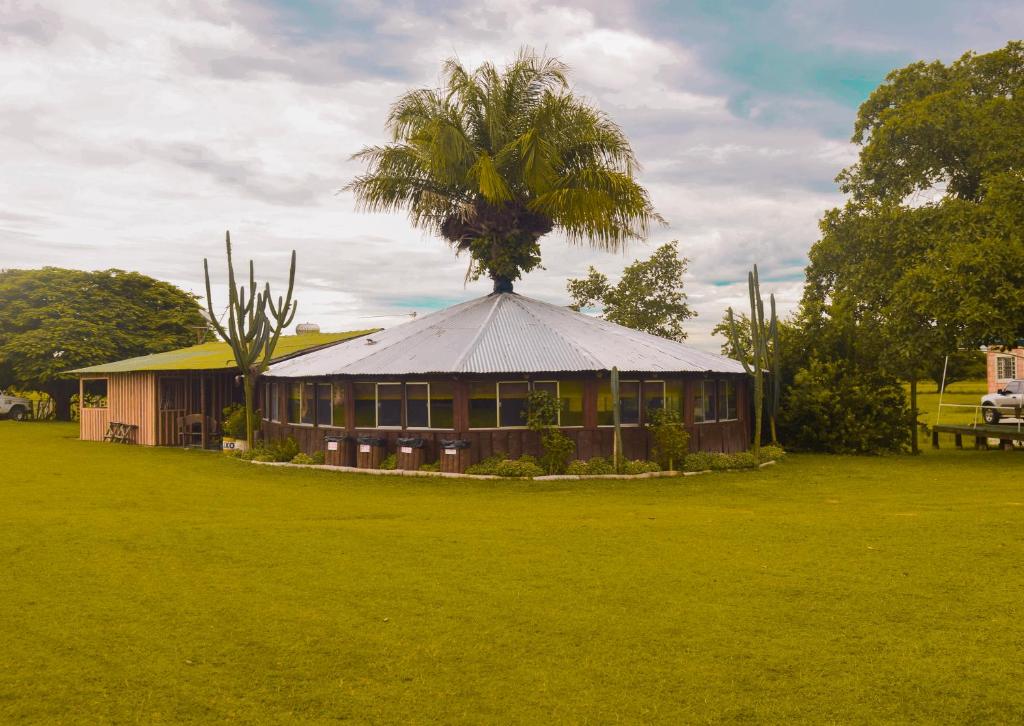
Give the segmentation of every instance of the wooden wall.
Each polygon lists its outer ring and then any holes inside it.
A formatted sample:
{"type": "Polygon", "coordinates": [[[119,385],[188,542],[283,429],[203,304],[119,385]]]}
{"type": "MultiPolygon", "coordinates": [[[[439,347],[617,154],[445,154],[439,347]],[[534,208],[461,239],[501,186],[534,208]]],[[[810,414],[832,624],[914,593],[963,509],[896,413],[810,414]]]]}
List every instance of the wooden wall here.
{"type": "MultiPolygon", "coordinates": [[[[82,408],[80,412],[80,437],[84,440],[102,441],[106,432],[108,422],[117,422],[131,424],[137,426],[136,443],[144,445],[154,445],[157,440],[155,388],[156,374],[152,372],[133,372],[129,373],[115,373],[104,376],[89,376],[90,379],[107,378],[107,409],[82,408]]],[[[80,395],[82,391],[82,384],[80,380],[80,395]]]]}
{"type": "MultiPolygon", "coordinates": [[[[344,434],[371,434],[388,439],[388,452],[397,452],[397,438],[420,437],[426,440],[426,462],[437,461],[441,453],[440,441],[447,439],[464,439],[471,442],[471,461],[476,462],[493,454],[502,453],[516,458],[524,454],[539,455],[541,450],[538,434],[524,429],[468,429],[468,386],[466,381],[456,381],[454,389],[455,430],[412,430],[343,428],[262,421],[262,435],[267,442],[293,437],[305,453],[324,450],[324,436],[344,434]]],[[[696,424],[693,420],[693,402],[700,376],[684,377],[684,423],[691,436],[690,447],[693,451],[737,452],[749,450],[751,432],[748,381],[746,376],[737,376],[737,420],[696,424]]],[[[613,444],[613,428],[597,426],[596,395],[598,380],[585,380],[584,427],[562,429],[576,444],[576,458],[588,459],[598,456],[611,457],[613,444]]],[[[646,459],[651,457],[649,435],[644,427],[625,425],[622,429],[624,455],[630,459],[646,459]]],[[[288,379],[279,379],[279,407],[283,419],[287,414],[288,379]]],[[[336,381],[348,386],[347,396],[348,422],[355,420],[351,381],[336,381]]],[[[268,402],[260,400],[260,409],[269,411],[268,402]]],[[[537,380],[552,380],[551,375],[533,377],[537,380]]],[[[266,390],[261,384],[258,395],[263,396],[266,390]]]]}

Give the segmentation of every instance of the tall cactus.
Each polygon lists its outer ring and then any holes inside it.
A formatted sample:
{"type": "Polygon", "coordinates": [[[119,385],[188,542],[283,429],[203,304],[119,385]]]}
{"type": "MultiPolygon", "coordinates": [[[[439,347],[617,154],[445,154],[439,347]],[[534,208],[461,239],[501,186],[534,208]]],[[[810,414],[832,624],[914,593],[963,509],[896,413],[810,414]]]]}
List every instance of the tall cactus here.
{"type": "Polygon", "coordinates": [[[204,257],[204,270],[207,304],[211,323],[217,332],[231,347],[236,362],[242,373],[246,413],[246,438],[250,449],[254,443],[254,402],[257,379],[269,364],[281,333],[294,320],[298,303],[292,299],[296,264],[296,252],[292,250],[287,293],[284,297],[279,296],[275,305],[268,281],[262,291],[258,291],[253,262],[249,262],[249,285],[236,285],[231,248],[230,232],[226,232],[226,243],[229,283],[228,321],[226,327],[220,323],[215,312],[212,296],[208,262],[204,257]]]}
{"type": "MultiPolygon", "coordinates": [[[[748,275],[748,288],[751,312],[750,318],[751,360],[740,359],[745,371],[754,378],[754,406],[755,412],[753,450],[755,457],[759,456],[764,408],[764,373],[767,368],[772,373],[771,382],[772,389],[768,407],[771,441],[777,445],[776,418],[781,394],[780,371],[780,348],[778,338],[779,329],[774,294],[770,294],[770,317],[766,325],[764,306],[760,291],[757,265],[748,275]]],[[[742,332],[731,307],[727,311],[729,337],[734,350],[742,352],[742,332]]]]}

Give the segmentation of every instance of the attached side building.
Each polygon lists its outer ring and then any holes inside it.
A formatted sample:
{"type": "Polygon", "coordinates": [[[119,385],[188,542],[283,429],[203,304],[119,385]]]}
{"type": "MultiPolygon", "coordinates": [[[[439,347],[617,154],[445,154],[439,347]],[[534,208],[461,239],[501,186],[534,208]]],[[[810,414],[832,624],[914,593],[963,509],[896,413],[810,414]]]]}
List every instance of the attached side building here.
{"type": "MultiPolygon", "coordinates": [[[[197,414],[207,417],[213,429],[219,430],[224,407],[243,400],[241,385],[235,381],[239,373],[228,343],[217,341],[161,353],[142,356],[70,371],[79,376],[80,436],[83,440],[102,441],[112,421],[133,426],[133,442],[144,445],[177,445],[178,422],[182,417],[197,414]]],[[[353,331],[340,333],[310,333],[280,337],[275,353],[275,360],[280,361],[301,352],[322,349],[374,331],[353,331]]]]}
{"type": "Polygon", "coordinates": [[[575,441],[578,459],[612,455],[614,405],[609,378],[613,367],[619,370],[624,453],[629,459],[650,457],[649,435],[644,427],[650,410],[668,406],[680,412],[695,450],[746,451],[750,442],[748,377],[738,361],[510,292],[499,292],[454,306],[344,345],[306,353],[273,365],[262,379],[263,430],[267,439],[295,438],[306,453],[324,449],[325,436],[369,436],[386,440],[389,453],[397,450],[399,437],[424,439],[426,462],[437,461],[452,440],[469,447],[468,463],[499,453],[511,456],[540,453],[538,436],[525,428],[526,400],[531,390],[547,390],[560,400],[560,428],[575,441]]]}

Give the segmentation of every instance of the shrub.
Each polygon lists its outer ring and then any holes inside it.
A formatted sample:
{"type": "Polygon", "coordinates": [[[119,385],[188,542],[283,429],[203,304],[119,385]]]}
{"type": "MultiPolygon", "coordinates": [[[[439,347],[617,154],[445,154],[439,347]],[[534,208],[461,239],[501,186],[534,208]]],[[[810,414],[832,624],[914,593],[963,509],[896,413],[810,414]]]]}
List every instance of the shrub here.
{"type": "Polygon", "coordinates": [[[393,470],[397,469],[397,458],[396,454],[392,453],[383,459],[381,463],[379,468],[382,470],[393,470]]]}
{"type": "Polygon", "coordinates": [[[526,422],[529,429],[540,434],[542,453],[539,463],[548,474],[558,474],[564,472],[575,451],[575,442],[556,428],[561,404],[558,398],[546,391],[534,390],[527,397],[526,422]]]}
{"type": "Polygon", "coordinates": [[[757,466],[758,460],[754,457],[753,452],[740,452],[721,456],[729,462],[727,468],[733,469],[740,468],[751,468],[757,466]]]}
{"type": "Polygon", "coordinates": [[[304,453],[299,452],[291,461],[291,463],[296,464],[303,464],[307,465],[315,463],[314,458],[304,453]]]}
{"type": "Polygon", "coordinates": [[[709,452],[695,452],[686,456],[683,462],[684,471],[705,471],[713,468],[714,465],[715,455],[709,452]]]}
{"type": "Polygon", "coordinates": [[[223,409],[223,422],[222,427],[224,435],[230,438],[241,439],[246,439],[246,423],[245,408],[240,404],[233,404],[223,409]]]}
{"type": "Polygon", "coordinates": [[[497,454],[486,458],[475,464],[469,466],[465,469],[467,474],[482,475],[493,475],[497,466],[501,461],[505,460],[504,454],[497,454]]]}
{"type": "Polygon", "coordinates": [[[586,469],[586,474],[591,475],[595,475],[612,474],[616,473],[613,462],[602,457],[594,457],[587,462],[586,469]]]}
{"type": "Polygon", "coordinates": [[[312,463],[319,465],[325,464],[325,454],[323,450],[318,450],[311,455],[312,463]]]}
{"type": "Polygon", "coordinates": [[[495,468],[494,474],[503,477],[525,477],[529,478],[544,475],[544,471],[537,463],[524,459],[518,460],[502,460],[495,468]]]}
{"type": "Polygon", "coordinates": [[[761,462],[771,461],[781,459],[785,454],[785,452],[781,446],[774,446],[770,445],[768,446],[762,446],[760,450],[760,456],[761,462]]]}
{"type": "Polygon", "coordinates": [[[566,468],[566,473],[573,475],[585,475],[587,472],[587,462],[577,459],[570,462],[569,463],[566,468]]]}
{"type": "Polygon", "coordinates": [[[812,359],[805,367],[797,371],[781,408],[779,417],[780,435],[793,449],[834,453],[876,454],[906,450],[910,437],[909,414],[903,389],[898,382],[875,369],[861,370],[848,361],[824,362],[812,359]]]}
{"type": "Polygon", "coordinates": [[[624,462],[623,473],[632,475],[646,473],[662,471],[662,466],[658,463],[654,461],[640,460],[632,460],[624,462]]]}
{"type": "Polygon", "coordinates": [[[251,461],[266,462],[273,462],[278,461],[273,454],[265,450],[259,450],[254,452],[250,458],[251,461]]]}
{"type": "Polygon", "coordinates": [[[293,437],[289,437],[283,440],[272,442],[264,446],[261,452],[271,457],[269,460],[280,462],[291,462],[300,452],[299,445],[293,437]]]}
{"type": "Polygon", "coordinates": [[[675,409],[662,408],[650,410],[649,417],[650,422],[647,427],[651,434],[652,458],[659,463],[664,470],[672,470],[683,461],[689,451],[689,442],[690,436],[682,424],[679,412],[675,409]]]}
{"type": "Polygon", "coordinates": [[[436,472],[440,471],[440,462],[434,462],[432,463],[425,463],[419,466],[419,471],[430,472],[436,472]]]}
{"type": "Polygon", "coordinates": [[[539,462],[548,474],[559,474],[565,472],[568,463],[575,453],[576,446],[573,440],[557,429],[552,429],[541,434],[541,441],[543,452],[539,462]]]}

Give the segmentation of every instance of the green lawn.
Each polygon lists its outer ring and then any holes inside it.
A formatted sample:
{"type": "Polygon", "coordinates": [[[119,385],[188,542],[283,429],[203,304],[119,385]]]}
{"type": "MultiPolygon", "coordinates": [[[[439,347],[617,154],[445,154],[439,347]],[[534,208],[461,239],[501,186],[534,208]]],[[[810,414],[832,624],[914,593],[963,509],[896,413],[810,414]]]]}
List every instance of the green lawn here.
{"type": "Polygon", "coordinates": [[[914,458],[793,457],[761,471],[664,480],[526,483],[371,477],[255,466],[209,453],[80,442],[72,425],[0,422],[4,469],[0,500],[0,723],[196,722],[561,723],[758,721],[1006,723],[1024,720],[1024,490],[1021,453],[942,450],[914,458]]]}
{"type": "MultiPolygon", "coordinates": [[[[974,407],[979,405],[982,397],[988,392],[987,381],[983,380],[957,382],[948,386],[941,399],[943,404],[959,404],[974,407]]],[[[919,384],[918,393],[918,420],[931,426],[936,423],[936,413],[939,409],[939,395],[936,384],[929,381],[924,381],[919,384]]],[[[983,422],[972,408],[948,408],[944,406],[941,410],[940,424],[960,424],[969,425],[976,420],[979,425],[983,422]]]]}

